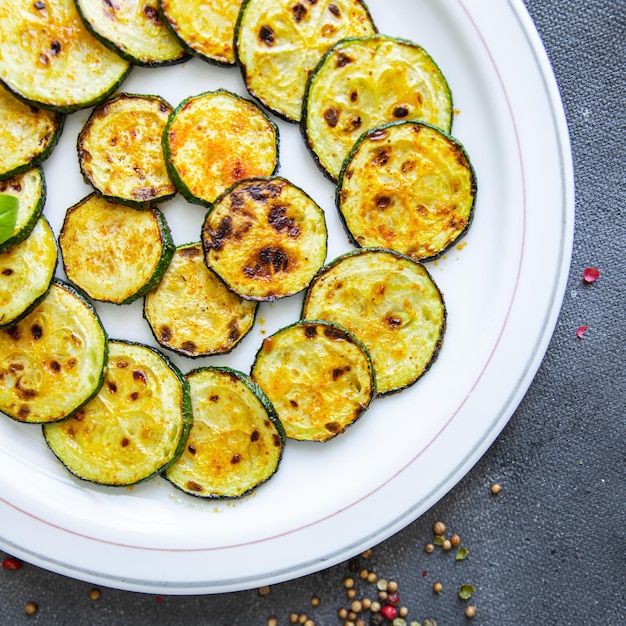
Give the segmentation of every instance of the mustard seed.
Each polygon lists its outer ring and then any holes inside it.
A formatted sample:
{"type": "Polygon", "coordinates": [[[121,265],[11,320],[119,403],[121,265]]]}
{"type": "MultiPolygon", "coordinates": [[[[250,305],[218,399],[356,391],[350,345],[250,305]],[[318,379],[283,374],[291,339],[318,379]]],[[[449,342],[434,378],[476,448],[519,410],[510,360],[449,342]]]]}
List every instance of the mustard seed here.
{"type": "Polygon", "coordinates": [[[356,626],[355,622],[351,620],[348,620],[344,622],[344,626],[356,626]]]}
{"type": "Polygon", "coordinates": [[[425,552],[430,553],[431,553],[434,551],[435,547],[433,543],[427,543],[424,548],[425,552]]]}
{"type": "Polygon", "coordinates": [[[360,618],[356,620],[355,626],[366,626],[366,623],[364,619],[360,618]]]}
{"type": "Polygon", "coordinates": [[[31,616],[36,614],[38,611],[38,606],[35,602],[30,602],[25,605],[24,610],[26,614],[31,616]]]}
{"type": "Polygon", "coordinates": [[[433,587],[433,591],[438,594],[442,592],[443,586],[441,582],[438,581],[434,583],[433,587]]]}
{"type": "Polygon", "coordinates": [[[356,596],[356,589],[352,588],[347,590],[347,598],[351,600],[355,598],[356,596]]]}
{"type": "Polygon", "coordinates": [[[290,623],[293,624],[297,624],[298,622],[299,617],[298,614],[294,613],[291,613],[289,619],[290,623]]]}
{"type": "Polygon", "coordinates": [[[398,616],[402,618],[406,617],[407,616],[409,611],[407,606],[400,606],[398,610],[398,616]]]}
{"type": "Polygon", "coordinates": [[[344,587],[347,589],[354,587],[355,582],[353,578],[352,578],[349,577],[344,579],[344,587]]]}
{"type": "Polygon", "coordinates": [[[338,615],[339,619],[346,619],[348,615],[348,611],[346,608],[342,607],[343,608],[338,609],[338,615]]]}
{"type": "Polygon", "coordinates": [[[446,539],[442,544],[442,549],[446,551],[448,551],[452,548],[452,544],[450,540],[446,539]]]}
{"type": "Polygon", "coordinates": [[[314,595],[311,599],[311,605],[314,607],[316,607],[320,605],[321,601],[319,597],[315,596],[314,595]]]}
{"type": "Polygon", "coordinates": [[[263,586],[258,589],[259,594],[263,596],[267,596],[270,592],[270,587],[268,586],[263,586]]]}
{"type": "Polygon", "coordinates": [[[450,539],[451,545],[454,547],[458,547],[460,544],[460,536],[456,533],[452,535],[452,536],[450,539]]]}
{"type": "Polygon", "coordinates": [[[304,626],[315,626],[315,622],[313,620],[309,619],[307,619],[304,624],[304,626]]]}
{"type": "Polygon", "coordinates": [[[365,551],[360,555],[364,558],[367,559],[369,559],[372,555],[372,551],[373,550],[369,549],[365,551]]]}
{"type": "Polygon", "coordinates": [[[398,588],[398,586],[397,582],[393,581],[389,581],[387,587],[387,591],[391,593],[393,593],[397,592],[398,588]]]}
{"type": "Polygon", "coordinates": [[[491,487],[491,492],[493,495],[497,495],[498,494],[502,491],[502,487],[500,484],[496,483],[494,483],[491,487]]]}
{"type": "Polygon", "coordinates": [[[465,612],[466,617],[471,619],[471,618],[475,617],[477,610],[476,612],[476,607],[472,605],[470,605],[466,607],[465,612]]]}
{"type": "Polygon", "coordinates": [[[435,535],[442,535],[446,532],[446,527],[444,523],[440,521],[436,521],[433,526],[433,530],[435,535]]]}
{"type": "Polygon", "coordinates": [[[308,620],[308,618],[306,614],[300,614],[298,617],[298,623],[302,624],[306,624],[306,623],[308,620]]]}
{"type": "Polygon", "coordinates": [[[371,606],[372,602],[370,598],[363,598],[361,602],[363,610],[368,610],[371,606]]]}
{"type": "Polygon", "coordinates": [[[362,602],[358,600],[355,600],[351,603],[350,608],[352,612],[357,613],[361,612],[363,609],[362,602]]]}
{"type": "Polygon", "coordinates": [[[348,614],[348,618],[350,621],[354,621],[357,619],[358,615],[354,611],[350,611],[348,614]]]}
{"type": "Polygon", "coordinates": [[[272,616],[273,617],[268,618],[267,625],[268,626],[278,626],[278,621],[276,617],[272,616]]]}
{"type": "Polygon", "coordinates": [[[384,601],[386,600],[388,596],[388,592],[386,591],[379,591],[378,596],[379,600],[384,601]]]}
{"type": "Polygon", "coordinates": [[[372,613],[376,613],[380,612],[381,608],[381,604],[380,603],[376,601],[372,601],[370,606],[370,610],[372,613]]]}
{"type": "Polygon", "coordinates": [[[99,599],[101,594],[101,592],[97,589],[92,589],[89,593],[89,598],[94,601],[99,599]]]}
{"type": "Polygon", "coordinates": [[[366,580],[369,574],[369,571],[366,569],[362,569],[359,573],[359,575],[360,579],[365,580],[366,580]]]}
{"type": "Polygon", "coordinates": [[[372,584],[376,582],[377,580],[377,574],[374,572],[369,572],[368,576],[367,577],[367,582],[372,584]]]}

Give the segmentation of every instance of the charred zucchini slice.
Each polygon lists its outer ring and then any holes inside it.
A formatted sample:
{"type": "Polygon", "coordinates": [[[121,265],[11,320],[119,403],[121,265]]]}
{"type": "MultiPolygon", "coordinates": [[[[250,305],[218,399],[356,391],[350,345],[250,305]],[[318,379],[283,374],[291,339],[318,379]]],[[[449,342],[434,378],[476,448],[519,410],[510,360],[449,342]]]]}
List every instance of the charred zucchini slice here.
{"type": "Polygon", "coordinates": [[[140,211],[123,205],[110,203],[93,193],[69,209],[66,214],[59,239],[63,262],[67,277],[94,299],[119,304],[127,304],[144,295],[159,283],[171,259],[175,249],[170,230],[161,212],[156,208],[140,211]]]}
{"type": "Polygon", "coordinates": [[[164,473],[165,478],[178,488],[191,495],[216,499],[241,497],[268,480],[276,472],[283,453],[285,435],[284,430],[271,404],[263,392],[248,376],[229,368],[206,367],[191,371],[187,376],[190,387],[194,420],[185,449],[179,460],[164,473]]]}
{"type": "Polygon", "coordinates": [[[217,273],[232,291],[247,299],[256,300],[276,300],[303,291],[324,262],[327,249],[327,230],[323,211],[307,194],[283,177],[245,179],[235,184],[220,198],[208,212],[202,230],[202,241],[207,265],[217,273]]]}
{"type": "Polygon", "coordinates": [[[302,315],[303,319],[323,319],[337,322],[352,331],[368,348],[374,365],[378,394],[382,395],[400,390],[415,382],[433,363],[442,343],[446,318],[443,296],[425,268],[408,257],[383,249],[361,249],[339,257],[321,271],[312,283],[305,297],[302,315]]]}
{"type": "Polygon", "coordinates": [[[15,196],[18,200],[18,210],[16,222],[12,234],[0,246],[0,253],[5,251],[18,244],[28,237],[40,218],[45,201],[46,193],[45,177],[42,168],[34,168],[16,176],[9,180],[0,181],[0,193],[15,196]]]}
{"type": "Polygon", "coordinates": [[[96,396],[66,420],[42,427],[46,442],[63,465],[75,476],[94,483],[112,486],[132,485],[147,480],[173,463],[182,453],[193,420],[188,386],[180,371],[162,355],[148,346],[121,341],[109,341],[108,369],[104,384],[96,396]]]}
{"type": "Polygon", "coordinates": [[[46,110],[21,101],[0,85],[0,180],[6,180],[35,167],[45,160],[51,153],[57,143],[62,131],[64,118],[61,114],[46,110]]]}
{"type": "Polygon", "coordinates": [[[275,408],[288,437],[299,440],[325,441],[342,433],[366,410],[375,394],[375,380],[373,367],[367,349],[353,334],[337,324],[323,321],[302,321],[282,329],[264,340],[253,364],[251,375],[267,395],[275,408]]]}
{"type": "Polygon", "coordinates": [[[347,230],[357,245],[364,247],[383,247],[401,252],[416,260],[432,259],[441,254],[456,242],[468,229],[472,220],[476,189],[476,179],[468,156],[459,142],[435,127],[414,121],[392,122],[367,132],[358,141],[344,165],[338,181],[336,202],[347,230]]]}
{"type": "Polygon", "coordinates": [[[242,0],[186,0],[160,0],[160,9],[172,31],[187,49],[204,60],[219,65],[229,66],[235,64],[235,55],[233,41],[236,21],[241,6],[242,0]]]}
{"type": "Polygon", "coordinates": [[[0,2],[0,39],[3,43],[0,53],[0,80],[13,92],[20,97],[57,111],[67,113],[94,105],[104,99],[120,85],[130,70],[130,63],[105,47],[86,30],[80,18],[73,0],[39,0],[34,2],[20,3],[0,2]]]}
{"type": "Polygon", "coordinates": [[[374,34],[376,30],[366,5],[360,0],[320,0],[313,2],[306,0],[245,0],[238,19],[235,38],[236,54],[249,92],[282,118],[292,121],[300,120],[307,79],[324,53],[336,42],[347,37],[360,37],[374,34]]]}
{"type": "Polygon", "coordinates": [[[146,295],[144,302],[144,317],[160,345],[188,357],[195,357],[230,352],[254,325],[257,303],[243,299],[228,289],[213,271],[208,269],[204,261],[202,246],[199,242],[178,247],[158,287],[146,295]]]}
{"type": "Polygon", "coordinates": [[[121,93],[95,108],[79,134],[77,145],[80,167],[85,180],[106,198],[140,208],[146,204],[169,199],[177,192],[167,172],[161,139],[172,108],[166,101],[157,96],[140,95],[121,93]]]}
{"type": "Polygon", "coordinates": [[[40,216],[36,226],[25,240],[0,254],[0,327],[15,323],[33,309],[45,297],[53,278],[57,263],[58,254],[55,236],[44,216],[40,216]]]}
{"type": "Polygon", "coordinates": [[[183,101],[169,118],[163,137],[163,144],[170,177],[188,201],[206,206],[214,202],[218,196],[240,179],[256,176],[268,176],[274,173],[278,165],[278,128],[257,105],[223,89],[191,97],[183,101]]]}
{"type": "Polygon", "coordinates": [[[17,421],[33,423],[46,423],[61,420],[78,409],[95,395],[102,385],[107,357],[107,339],[104,329],[96,312],[83,295],[70,285],[54,280],[46,297],[29,315],[11,326],[0,329],[0,410],[17,421]]]}
{"type": "Polygon", "coordinates": [[[104,45],[132,63],[142,66],[150,67],[180,63],[190,57],[172,34],[159,13],[158,0],[114,2],[110,0],[75,0],[78,11],[87,29],[104,45]]]}
{"type": "Polygon", "coordinates": [[[333,180],[337,178],[344,160],[362,133],[386,122],[407,119],[427,122],[450,133],[452,118],[452,96],[445,78],[434,61],[423,48],[412,42],[383,35],[374,35],[369,37],[349,39],[339,42],[322,58],[309,79],[303,106],[302,127],[306,142],[318,164],[333,180]]]}

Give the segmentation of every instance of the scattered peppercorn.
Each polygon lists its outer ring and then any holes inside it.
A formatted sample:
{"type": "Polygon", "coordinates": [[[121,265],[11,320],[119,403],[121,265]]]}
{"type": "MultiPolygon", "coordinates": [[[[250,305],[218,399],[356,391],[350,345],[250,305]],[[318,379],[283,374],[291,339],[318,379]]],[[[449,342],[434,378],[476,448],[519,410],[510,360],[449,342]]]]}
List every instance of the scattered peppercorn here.
{"type": "Polygon", "coordinates": [[[270,587],[268,586],[263,586],[258,589],[259,594],[263,596],[267,596],[270,592],[270,587]]]}
{"type": "Polygon", "coordinates": [[[350,589],[348,589],[346,594],[348,599],[352,600],[353,599],[356,597],[356,589],[352,588],[350,589]]]}
{"type": "Polygon", "coordinates": [[[435,547],[433,543],[427,543],[424,548],[425,552],[430,553],[431,553],[434,551],[435,547]]]}
{"type": "Polygon", "coordinates": [[[499,494],[502,490],[502,486],[500,484],[496,483],[494,483],[491,487],[491,493],[495,495],[499,494]]]}
{"type": "Polygon", "coordinates": [[[344,607],[338,609],[338,617],[341,619],[346,619],[348,615],[348,610],[344,607]]]}
{"type": "Polygon", "coordinates": [[[358,600],[354,600],[351,604],[350,608],[354,613],[358,613],[362,611],[363,609],[362,602],[358,600]]]}
{"type": "Polygon", "coordinates": [[[25,605],[24,610],[26,614],[31,616],[36,614],[38,612],[38,608],[39,608],[37,604],[33,602],[30,602],[25,605]]]}
{"type": "Polygon", "coordinates": [[[408,607],[404,606],[398,608],[398,616],[403,618],[407,616],[409,611],[408,612],[408,607]]]}
{"type": "Polygon", "coordinates": [[[364,558],[367,559],[369,559],[372,555],[372,551],[373,550],[369,549],[365,551],[360,555],[364,558]]]}
{"type": "Polygon", "coordinates": [[[443,586],[441,582],[438,581],[434,583],[433,587],[433,591],[438,594],[442,592],[443,586]]]}
{"type": "Polygon", "coordinates": [[[267,626],[278,626],[278,621],[276,617],[274,616],[270,616],[272,617],[269,617],[267,622],[267,626]]]}
{"type": "Polygon", "coordinates": [[[466,607],[465,612],[466,617],[471,618],[475,617],[477,610],[476,612],[476,607],[472,605],[470,605],[466,607]]]}
{"type": "Polygon", "coordinates": [[[314,595],[311,599],[311,605],[314,607],[316,607],[320,605],[321,601],[319,597],[315,596],[314,595]]]}
{"type": "Polygon", "coordinates": [[[388,584],[386,579],[379,579],[376,585],[378,590],[382,591],[386,591],[387,589],[387,584],[388,584]]]}
{"type": "Polygon", "coordinates": [[[293,624],[297,624],[298,622],[298,618],[299,618],[298,614],[294,613],[291,613],[289,619],[290,623],[293,624]]]}
{"type": "Polygon", "coordinates": [[[359,575],[360,579],[365,580],[366,580],[369,574],[369,571],[366,569],[362,569],[359,573],[359,575]]]}
{"type": "Polygon", "coordinates": [[[369,572],[368,576],[367,577],[367,582],[372,584],[376,582],[377,580],[377,576],[375,572],[369,572]]]}
{"type": "Polygon", "coordinates": [[[442,535],[446,532],[446,527],[444,523],[440,521],[436,521],[433,526],[433,530],[435,535],[442,535]]]}
{"type": "Polygon", "coordinates": [[[13,557],[6,557],[2,562],[2,567],[7,570],[14,571],[21,569],[22,565],[21,561],[13,557]]]}
{"type": "Polygon", "coordinates": [[[344,587],[347,589],[354,587],[355,582],[353,578],[352,578],[349,577],[344,579],[344,587]]]}
{"type": "Polygon", "coordinates": [[[396,618],[397,614],[397,610],[394,606],[387,604],[381,608],[380,613],[382,616],[389,620],[392,620],[396,618]]]}
{"type": "Polygon", "coordinates": [[[97,589],[92,589],[89,593],[89,598],[94,601],[99,599],[100,598],[101,592],[97,589]]]}
{"type": "Polygon", "coordinates": [[[452,535],[452,536],[450,539],[451,545],[454,547],[458,547],[460,544],[460,536],[456,533],[452,535]]]}
{"type": "Polygon", "coordinates": [[[398,586],[397,582],[393,581],[389,581],[387,585],[387,591],[391,593],[393,593],[397,592],[398,588],[398,586]]]}

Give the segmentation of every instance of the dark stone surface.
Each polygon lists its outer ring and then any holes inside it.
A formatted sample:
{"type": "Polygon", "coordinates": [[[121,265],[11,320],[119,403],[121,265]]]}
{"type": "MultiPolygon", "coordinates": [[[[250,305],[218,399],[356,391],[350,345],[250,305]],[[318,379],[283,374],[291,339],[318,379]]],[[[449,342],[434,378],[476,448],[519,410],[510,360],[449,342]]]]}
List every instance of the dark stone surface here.
{"type": "MultiPolygon", "coordinates": [[[[373,557],[363,564],[385,578],[398,580],[401,603],[410,608],[408,622],[432,617],[440,626],[478,624],[491,626],[593,624],[612,626],[626,623],[625,458],[624,390],[625,216],[626,4],[621,0],[525,0],[544,42],[564,100],[573,149],[576,180],[576,230],[570,276],[558,324],[541,368],[515,415],[487,453],[451,493],[417,521],[373,550],[373,557]],[[465,562],[455,562],[453,554],[439,550],[428,556],[423,549],[436,519],[442,519],[471,551],[465,562]],[[466,582],[477,588],[471,600],[479,612],[471,623],[463,616],[466,603],[457,599],[456,588],[466,582]],[[582,285],[581,273],[588,264],[600,268],[601,278],[592,285],[582,285]],[[499,496],[491,496],[489,486],[496,481],[504,487],[499,496]],[[576,338],[576,327],[590,325],[584,340],[576,338]],[[440,596],[431,591],[436,579],[444,585],[440,596]]],[[[266,597],[254,590],[214,596],[160,597],[102,588],[97,602],[88,597],[93,585],[69,579],[26,564],[17,572],[0,569],[0,624],[85,624],[101,625],[158,624],[264,625],[271,614],[287,625],[290,613],[308,613],[318,626],[341,624],[335,610],[347,604],[341,579],[350,571],[347,563],[272,588],[266,597]],[[31,600],[40,606],[34,618],[24,615],[24,605],[31,600]],[[312,594],[323,600],[318,608],[311,607],[312,594]]],[[[371,585],[359,585],[359,595],[375,595],[371,585]]]]}

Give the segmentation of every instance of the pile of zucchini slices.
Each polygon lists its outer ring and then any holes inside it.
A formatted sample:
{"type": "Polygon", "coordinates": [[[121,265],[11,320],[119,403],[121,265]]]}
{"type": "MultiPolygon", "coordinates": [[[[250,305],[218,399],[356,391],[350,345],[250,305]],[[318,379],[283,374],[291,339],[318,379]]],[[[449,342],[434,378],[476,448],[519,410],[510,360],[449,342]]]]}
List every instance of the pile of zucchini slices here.
{"type": "Polygon", "coordinates": [[[447,320],[443,296],[423,263],[441,256],[469,230],[474,210],[477,181],[467,152],[450,133],[453,115],[451,91],[435,60],[418,44],[379,33],[362,0],[252,0],[190,4],[179,0],[117,3],[103,0],[35,0],[22,4],[0,3],[0,16],[0,194],[17,198],[14,226],[0,240],[0,411],[18,422],[41,425],[48,446],[73,476],[102,485],[128,486],[159,475],[184,492],[206,498],[240,498],[269,479],[279,467],[287,439],[323,442],[340,435],[365,412],[373,400],[411,386],[431,367],[441,349],[447,320]],[[152,67],[181,63],[193,56],[241,72],[250,99],[222,89],[193,94],[174,105],[157,96],[117,91],[133,66],[152,67]],[[278,174],[280,131],[272,116],[298,124],[313,161],[336,186],[336,208],[355,249],[327,262],[326,214],[309,194],[278,174]],[[93,192],[68,209],[56,238],[43,212],[47,191],[42,163],[50,156],[63,129],[66,114],[94,107],[78,134],[76,166],[93,192]],[[167,351],[192,359],[231,352],[253,327],[259,302],[275,301],[304,293],[301,317],[263,340],[248,374],[226,367],[200,366],[183,373],[167,356],[167,351]],[[139,299],[157,347],[108,338],[94,301],[124,305],[139,299]],[[156,206],[177,194],[207,211],[196,241],[176,246],[165,216],[156,206]]]}

